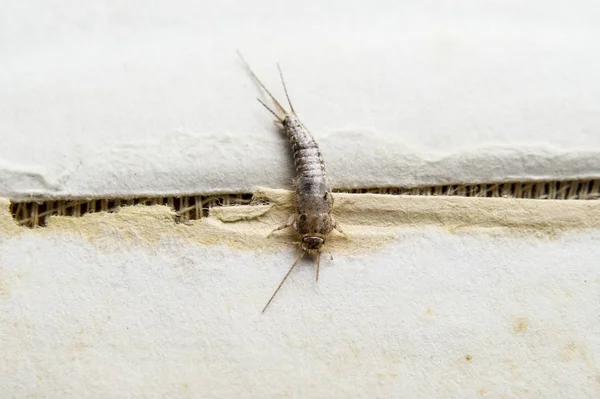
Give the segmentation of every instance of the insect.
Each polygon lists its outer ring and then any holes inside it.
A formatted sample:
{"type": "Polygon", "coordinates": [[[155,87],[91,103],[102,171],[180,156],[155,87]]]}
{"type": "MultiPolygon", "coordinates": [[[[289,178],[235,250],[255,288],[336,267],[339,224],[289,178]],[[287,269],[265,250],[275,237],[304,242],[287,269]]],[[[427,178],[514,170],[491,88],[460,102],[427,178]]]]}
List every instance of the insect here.
{"type": "Polygon", "coordinates": [[[290,99],[280,66],[276,64],[290,109],[289,112],[279,103],[253,71],[238,50],[239,56],[252,76],[273,102],[275,110],[259,99],[258,100],[276,119],[275,123],[284,131],[291,144],[296,174],[294,181],[295,191],[295,205],[296,211],[289,218],[286,224],[279,226],[269,233],[268,237],[277,231],[292,227],[301,237],[300,243],[302,252],[296,259],[263,309],[263,314],[292,271],[305,254],[316,255],[316,280],[318,282],[321,252],[328,236],[334,229],[345,235],[332,214],[332,210],[334,201],[324,162],[317,144],[315,140],[296,114],[290,99]]]}

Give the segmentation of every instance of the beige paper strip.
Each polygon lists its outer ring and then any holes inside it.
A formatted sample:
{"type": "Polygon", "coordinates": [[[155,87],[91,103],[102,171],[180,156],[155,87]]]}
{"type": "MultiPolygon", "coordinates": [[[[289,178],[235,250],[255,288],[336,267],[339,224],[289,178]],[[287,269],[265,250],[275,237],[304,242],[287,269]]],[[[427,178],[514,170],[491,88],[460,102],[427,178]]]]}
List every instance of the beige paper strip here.
{"type": "MultiPolygon", "coordinates": [[[[349,238],[333,233],[327,243],[327,251],[360,252],[372,250],[390,241],[402,230],[434,226],[454,232],[520,235],[524,234],[550,238],[568,230],[592,228],[600,228],[600,201],[561,201],[496,198],[472,198],[445,196],[407,196],[339,193],[335,195],[335,214],[349,238]]],[[[75,233],[84,237],[94,244],[108,250],[134,245],[150,246],[161,239],[172,237],[204,245],[224,245],[241,249],[275,249],[294,245],[299,239],[291,229],[276,234],[271,238],[266,237],[271,230],[285,222],[292,211],[293,191],[263,189],[255,192],[256,205],[244,205],[212,208],[209,217],[184,223],[175,222],[175,212],[165,205],[124,207],[115,213],[98,212],[76,217],[53,216],[49,219],[47,227],[32,229],[19,226],[11,217],[8,200],[0,199],[0,235],[9,236],[75,233]]]]}

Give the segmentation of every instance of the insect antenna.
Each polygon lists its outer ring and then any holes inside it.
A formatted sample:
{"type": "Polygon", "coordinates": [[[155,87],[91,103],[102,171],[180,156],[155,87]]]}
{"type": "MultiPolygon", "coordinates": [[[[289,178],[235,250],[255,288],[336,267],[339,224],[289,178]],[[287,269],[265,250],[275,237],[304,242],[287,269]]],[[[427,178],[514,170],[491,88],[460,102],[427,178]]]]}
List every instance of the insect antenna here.
{"type": "Polygon", "coordinates": [[[290,99],[285,82],[279,63],[277,65],[279,72],[281,80],[284,90],[287,100],[291,110],[292,114],[296,115],[295,111],[290,99]]]}
{"type": "Polygon", "coordinates": [[[317,254],[316,271],[316,280],[318,283],[319,275],[320,261],[321,257],[321,253],[319,251],[317,254]]]}
{"type": "Polygon", "coordinates": [[[263,309],[261,313],[264,313],[267,308],[284,283],[287,278],[303,256],[304,256],[305,252],[303,251],[297,258],[292,265],[287,273],[284,277],[279,285],[276,289],[271,297],[263,309]]]}
{"type": "MultiPolygon", "coordinates": [[[[246,61],[243,57],[240,51],[238,49],[237,53],[243,63],[253,77],[259,85],[268,95],[274,103],[276,107],[284,116],[289,113],[283,107],[276,99],[266,87],[254,72],[246,61]]],[[[259,100],[267,109],[277,117],[280,122],[285,118],[278,115],[261,101],[259,100]]]]}

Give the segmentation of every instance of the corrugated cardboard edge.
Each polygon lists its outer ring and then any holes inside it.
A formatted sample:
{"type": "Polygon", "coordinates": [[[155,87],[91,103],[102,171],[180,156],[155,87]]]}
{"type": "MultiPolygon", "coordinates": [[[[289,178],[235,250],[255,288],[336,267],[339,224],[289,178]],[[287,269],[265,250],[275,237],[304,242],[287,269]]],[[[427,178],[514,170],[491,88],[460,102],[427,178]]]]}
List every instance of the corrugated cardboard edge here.
{"type": "MultiPolygon", "coordinates": [[[[334,213],[348,237],[333,232],[327,242],[328,251],[363,252],[379,247],[393,239],[403,230],[427,227],[437,227],[456,233],[531,235],[543,238],[551,238],[566,231],[600,228],[600,201],[557,201],[502,198],[478,198],[423,196],[399,196],[368,194],[339,194],[335,195],[334,213]]],[[[135,245],[150,246],[160,240],[171,237],[203,245],[224,245],[241,249],[267,249],[274,250],[297,243],[298,237],[289,229],[270,238],[265,237],[273,228],[282,224],[293,210],[293,192],[285,190],[260,189],[255,194],[255,199],[269,203],[213,208],[209,217],[183,224],[176,222],[175,212],[167,206],[138,206],[124,207],[115,213],[98,212],[78,217],[50,217],[47,227],[31,229],[19,226],[11,217],[8,200],[0,198],[0,236],[75,234],[84,237],[94,244],[109,250],[135,245]]]]}

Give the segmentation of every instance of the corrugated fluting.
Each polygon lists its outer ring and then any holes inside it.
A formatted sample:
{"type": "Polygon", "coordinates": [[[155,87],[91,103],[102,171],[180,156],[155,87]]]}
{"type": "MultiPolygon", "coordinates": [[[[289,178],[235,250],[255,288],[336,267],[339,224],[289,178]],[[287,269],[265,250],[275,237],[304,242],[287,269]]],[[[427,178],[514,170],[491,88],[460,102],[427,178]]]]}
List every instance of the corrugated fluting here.
{"type": "MultiPolygon", "coordinates": [[[[144,205],[167,205],[173,209],[181,222],[203,218],[208,216],[210,208],[222,206],[249,205],[252,201],[252,193],[239,193],[231,194],[226,193],[217,195],[201,195],[148,197],[138,198],[119,198],[84,200],[56,199],[45,201],[29,201],[11,202],[11,212],[15,220],[20,224],[31,228],[45,226],[47,217],[55,215],[62,216],[79,217],[87,213],[96,212],[113,212],[123,206],[144,205]]],[[[391,187],[356,188],[336,191],[351,193],[367,193],[389,195],[446,196],[510,198],[549,200],[600,200],[600,179],[527,182],[514,182],[461,185],[443,185],[411,188],[391,187]]]]}

